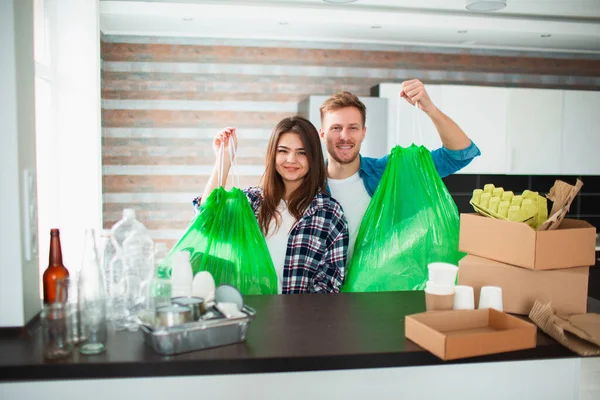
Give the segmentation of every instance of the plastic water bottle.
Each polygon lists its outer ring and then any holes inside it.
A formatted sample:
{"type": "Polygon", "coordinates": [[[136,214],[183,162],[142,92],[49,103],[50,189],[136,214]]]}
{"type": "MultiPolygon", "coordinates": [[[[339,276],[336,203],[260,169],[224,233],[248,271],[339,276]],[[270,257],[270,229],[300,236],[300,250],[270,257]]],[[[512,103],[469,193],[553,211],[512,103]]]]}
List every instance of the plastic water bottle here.
{"type": "Polygon", "coordinates": [[[126,268],[128,295],[127,301],[129,313],[129,317],[127,325],[127,329],[134,331],[139,327],[135,321],[135,316],[144,309],[148,308],[151,301],[151,283],[155,272],[154,263],[154,244],[152,240],[144,229],[144,231],[137,231],[132,233],[123,243],[123,258],[126,268]]]}
{"type": "Polygon", "coordinates": [[[103,264],[107,279],[107,285],[110,308],[108,314],[110,319],[117,330],[122,330],[132,326],[132,318],[130,306],[131,288],[136,286],[130,285],[129,278],[128,266],[125,260],[123,248],[125,240],[135,233],[146,233],[146,229],[143,224],[136,219],[135,209],[124,209],[122,219],[115,224],[111,230],[111,238],[110,245],[105,246],[103,260],[103,264]]]}
{"type": "Polygon", "coordinates": [[[122,248],[124,242],[132,233],[137,232],[146,232],[146,229],[143,224],[136,219],[136,214],[134,209],[127,208],[123,210],[122,219],[117,222],[111,229],[112,241],[116,248],[122,248]]]}
{"type": "Polygon", "coordinates": [[[111,308],[111,292],[112,272],[110,268],[110,261],[114,255],[115,251],[111,241],[112,232],[108,229],[103,229],[101,231],[97,249],[100,265],[104,275],[105,281],[105,290],[107,298],[107,320],[110,320],[111,308]]]}

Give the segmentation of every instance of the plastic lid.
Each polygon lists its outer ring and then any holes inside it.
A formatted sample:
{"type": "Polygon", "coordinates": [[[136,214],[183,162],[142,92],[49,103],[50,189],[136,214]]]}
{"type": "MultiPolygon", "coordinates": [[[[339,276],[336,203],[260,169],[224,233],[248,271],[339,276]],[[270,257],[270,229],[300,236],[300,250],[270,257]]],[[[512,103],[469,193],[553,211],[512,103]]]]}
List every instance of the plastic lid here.
{"type": "Polygon", "coordinates": [[[135,209],[127,208],[123,210],[123,218],[130,219],[135,219],[136,217],[135,209]]]}

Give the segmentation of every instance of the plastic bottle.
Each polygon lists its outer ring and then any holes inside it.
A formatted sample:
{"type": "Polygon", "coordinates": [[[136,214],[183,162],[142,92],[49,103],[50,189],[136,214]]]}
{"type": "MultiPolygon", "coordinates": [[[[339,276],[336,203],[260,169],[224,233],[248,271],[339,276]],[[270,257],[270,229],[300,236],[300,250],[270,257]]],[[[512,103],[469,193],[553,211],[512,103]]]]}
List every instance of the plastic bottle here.
{"type": "Polygon", "coordinates": [[[145,230],[143,231],[134,231],[123,243],[123,258],[126,268],[128,294],[127,305],[129,313],[127,328],[132,331],[137,330],[138,326],[135,320],[135,316],[141,311],[149,307],[151,290],[150,286],[155,272],[154,259],[154,243],[145,230]]]}
{"type": "Polygon", "coordinates": [[[134,209],[127,208],[123,210],[123,215],[122,219],[117,222],[111,229],[112,240],[114,245],[118,248],[122,248],[124,241],[134,232],[145,232],[146,230],[143,224],[136,219],[136,214],[134,209]]]}
{"type": "Polygon", "coordinates": [[[135,233],[145,233],[146,229],[143,224],[136,219],[135,209],[124,209],[122,219],[115,224],[111,229],[111,238],[110,245],[105,246],[105,253],[103,256],[103,265],[106,272],[108,295],[110,308],[107,315],[117,330],[122,330],[132,326],[130,308],[130,299],[131,295],[130,290],[128,267],[124,259],[123,245],[126,239],[135,233]]]}
{"type": "Polygon", "coordinates": [[[171,278],[172,296],[175,297],[188,297],[192,295],[192,291],[193,273],[191,264],[189,259],[190,255],[188,251],[182,251],[174,254],[172,265],[172,274],[171,278]]]}

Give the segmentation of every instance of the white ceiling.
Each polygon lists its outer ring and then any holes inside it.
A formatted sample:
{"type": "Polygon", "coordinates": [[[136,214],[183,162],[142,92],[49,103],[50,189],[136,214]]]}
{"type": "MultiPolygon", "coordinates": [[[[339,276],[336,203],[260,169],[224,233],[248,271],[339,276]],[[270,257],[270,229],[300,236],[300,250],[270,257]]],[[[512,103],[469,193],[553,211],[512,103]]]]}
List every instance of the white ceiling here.
{"type": "Polygon", "coordinates": [[[326,41],[353,43],[407,44],[456,47],[578,52],[600,54],[600,0],[509,0],[506,8],[500,12],[486,13],[472,13],[465,9],[465,0],[362,0],[342,5],[325,3],[321,0],[226,0],[216,1],[194,0],[138,0],[120,1],[100,0],[101,29],[104,34],[129,35],[173,36],[215,38],[326,41]]]}

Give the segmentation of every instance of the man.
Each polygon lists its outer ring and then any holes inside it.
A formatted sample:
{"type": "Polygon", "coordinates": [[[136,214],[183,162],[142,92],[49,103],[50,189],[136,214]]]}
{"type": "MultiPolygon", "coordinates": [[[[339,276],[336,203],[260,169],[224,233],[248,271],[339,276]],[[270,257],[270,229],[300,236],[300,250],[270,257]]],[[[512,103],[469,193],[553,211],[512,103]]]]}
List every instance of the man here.
{"type": "MultiPolygon", "coordinates": [[[[387,166],[388,156],[379,159],[360,156],[360,148],[366,133],[366,107],[356,96],[348,92],[339,92],[325,101],[320,108],[321,122],[320,135],[326,146],[328,157],[328,185],[332,196],[341,204],[348,222],[349,234],[348,260],[350,260],[362,218],[387,166]]],[[[400,96],[413,106],[417,104],[420,109],[427,114],[434,124],[440,136],[443,146],[431,152],[436,169],[442,178],[455,173],[469,164],[474,157],[480,155],[480,151],[456,123],[437,108],[430,99],[421,81],[415,79],[403,82],[400,96]]]]}

